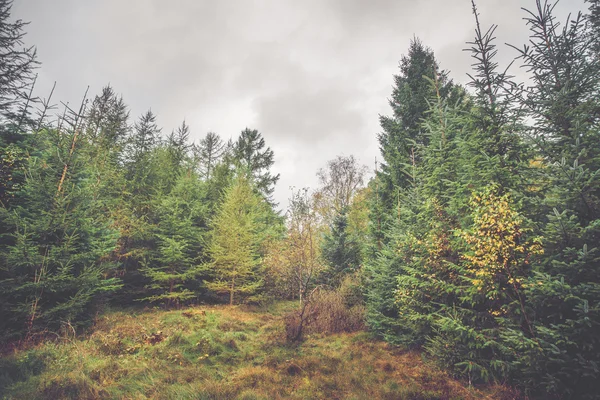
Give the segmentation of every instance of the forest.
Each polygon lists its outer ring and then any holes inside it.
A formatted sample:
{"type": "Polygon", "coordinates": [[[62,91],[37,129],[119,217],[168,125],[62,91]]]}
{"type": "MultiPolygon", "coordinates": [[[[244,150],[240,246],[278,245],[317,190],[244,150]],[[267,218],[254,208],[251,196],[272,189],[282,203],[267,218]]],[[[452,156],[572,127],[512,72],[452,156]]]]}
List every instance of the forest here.
{"type": "MultiPolygon", "coordinates": [[[[373,172],[352,156],[339,155],[317,171],[318,188],[292,188],[288,204],[277,204],[272,194],[280,176],[273,173],[274,153],[260,132],[247,126],[231,141],[211,131],[195,142],[185,121],[168,133],[158,126],[153,110],[133,118],[126,102],[110,84],[94,95],[87,92],[77,107],[33,95],[39,65],[34,47],[25,46],[27,23],[11,18],[12,0],[0,0],[0,351],[0,397],[23,398],[11,391],[26,367],[17,362],[48,343],[88,337],[116,312],[178,313],[193,321],[197,307],[222,307],[223,313],[254,307],[263,310],[275,307],[286,352],[319,335],[362,332],[368,343],[413,352],[470,387],[495,384],[515,389],[515,398],[598,399],[600,383],[600,0],[587,0],[588,10],[560,22],[553,16],[554,2],[528,1],[523,20],[508,22],[528,25],[528,43],[508,44],[517,57],[511,65],[499,65],[496,51],[505,43],[495,37],[496,26],[482,26],[473,2],[474,39],[465,45],[473,61],[469,85],[460,85],[439,65],[432,50],[415,36],[401,59],[389,101],[390,115],[379,117],[381,131],[373,134],[382,155],[373,172]],[[510,74],[517,67],[529,76],[523,83],[510,74]]],[[[100,391],[86,398],[163,398],[168,395],[111,395],[100,391]]],[[[48,392],[48,385],[38,398],[85,398],[82,394],[48,392]]],[[[214,355],[197,341],[194,363],[214,355]]],[[[164,340],[161,330],[146,337],[146,345],[164,340]]],[[[450,398],[448,394],[422,396],[386,398],[450,398]]],[[[290,375],[302,374],[302,367],[287,368],[290,375]]],[[[122,353],[142,354],[133,344],[122,353]]]]}

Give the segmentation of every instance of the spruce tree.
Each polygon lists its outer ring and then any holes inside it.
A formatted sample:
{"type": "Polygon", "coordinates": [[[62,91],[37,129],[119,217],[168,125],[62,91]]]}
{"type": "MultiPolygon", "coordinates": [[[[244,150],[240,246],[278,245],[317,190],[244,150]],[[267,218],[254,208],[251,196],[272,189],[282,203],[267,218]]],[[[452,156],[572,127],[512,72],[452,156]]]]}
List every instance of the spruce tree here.
{"type": "MultiPolygon", "coordinates": [[[[533,311],[532,318],[536,334],[535,345],[526,350],[518,345],[524,341],[514,335],[510,337],[512,343],[530,362],[523,369],[522,381],[528,386],[571,398],[592,398],[600,390],[597,363],[600,358],[600,341],[596,333],[600,326],[600,257],[597,246],[600,241],[600,182],[598,174],[600,167],[599,128],[600,104],[598,95],[600,88],[600,66],[595,45],[596,39],[585,25],[585,17],[580,14],[576,16],[564,27],[560,27],[553,15],[553,6],[538,1],[536,10],[528,13],[527,22],[531,31],[531,42],[518,51],[520,58],[531,73],[533,84],[524,90],[521,103],[529,118],[535,122],[527,131],[539,155],[538,167],[532,171],[538,183],[538,195],[533,199],[531,212],[537,223],[538,231],[543,237],[544,254],[537,258],[534,273],[526,284],[526,295],[533,311]]],[[[587,18],[593,22],[598,9],[592,1],[591,15],[587,18]]]]}
{"type": "Polygon", "coordinates": [[[271,174],[270,169],[274,163],[274,152],[268,147],[265,148],[265,140],[257,130],[253,130],[246,128],[241,133],[238,139],[233,145],[231,154],[234,164],[239,165],[248,175],[257,189],[267,200],[271,201],[275,185],[279,179],[279,174],[275,175],[271,174]]]}
{"type": "Polygon", "coordinates": [[[342,209],[335,217],[331,225],[330,232],[324,235],[322,243],[322,256],[329,265],[329,268],[322,272],[320,276],[320,280],[332,286],[337,286],[342,280],[345,274],[349,274],[358,270],[360,266],[360,247],[355,238],[350,235],[348,231],[348,219],[346,209],[342,209]]]}
{"type": "Polygon", "coordinates": [[[178,169],[189,154],[192,149],[192,145],[189,143],[190,131],[189,127],[184,120],[181,125],[168,136],[167,143],[171,156],[173,164],[173,169],[178,169]]]}
{"type": "Polygon", "coordinates": [[[99,202],[95,201],[92,175],[83,150],[90,143],[78,136],[80,131],[77,126],[68,131],[44,130],[36,136],[35,151],[28,160],[26,180],[15,197],[18,204],[11,209],[0,208],[0,218],[4,224],[13,228],[0,249],[0,260],[3,272],[0,278],[0,295],[3,303],[1,323],[3,336],[13,338],[34,335],[41,331],[58,329],[62,323],[70,323],[74,326],[89,322],[101,295],[113,292],[120,286],[118,280],[110,277],[117,265],[108,257],[116,247],[118,235],[110,226],[99,202]]]}
{"type": "Polygon", "coordinates": [[[427,48],[418,38],[414,38],[410,43],[408,54],[402,57],[400,63],[400,74],[394,76],[394,84],[392,96],[389,102],[393,112],[392,116],[380,116],[380,123],[382,130],[378,137],[380,148],[384,161],[381,165],[379,175],[381,182],[381,201],[391,208],[398,189],[405,188],[410,184],[411,168],[417,161],[419,157],[417,147],[428,144],[428,139],[421,129],[421,122],[429,108],[428,101],[432,94],[432,87],[425,77],[438,80],[441,95],[445,97],[450,93],[452,86],[445,71],[441,71],[431,49],[427,48]]]}
{"type": "Polygon", "coordinates": [[[27,145],[24,134],[28,130],[24,120],[29,118],[28,109],[24,109],[23,103],[29,103],[29,94],[35,79],[34,72],[38,64],[36,60],[36,53],[33,47],[24,47],[25,28],[27,23],[20,20],[13,21],[11,17],[12,0],[0,0],[0,7],[0,69],[0,202],[6,206],[25,179],[21,172],[25,166],[26,160],[27,145]]]}
{"type": "Polygon", "coordinates": [[[210,180],[214,173],[214,171],[218,164],[226,154],[228,150],[227,144],[223,142],[219,135],[213,132],[208,132],[206,135],[193,150],[199,167],[199,171],[205,180],[210,180]]]}
{"type": "Polygon", "coordinates": [[[35,78],[34,71],[37,66],[36,53],[33,47],[24,47],[23,40],[25,36],[24,28],[28,24],[21,20],[11,21],[12,0],[0,0],[0,35],[3,39],[0,43],[0,125],[1,128],[0,146],[6,145],[14,141],[16,135],[23,133],[14,131],[19,126],[23,116],[23,110],[19,110],[23,100],[29,98],[28,94],[35,78]]]}
{"type": "Polygon", "coordinates": [[[109,147],[113,146],[117,144],[122,145],[130,134],[130,127],[128,122],[129,116],[129,111],[122,97],[117,95],[112,87],[109,85],[102,89],[102,93],[94,98],[86,117],[87,130],[86,134],[96,143],[100,146],[109,147]]]}
{"type": "Polygon", "coordinates": [[[202,270],[201,266],[206,260],[204,244],[206,233],[208,229],[207,212],[207,207],[204,201],[204,186],[195,174],[182,174],[169,194],[161,197],[157,202],[156,209],[156,217],[152,229],[152,234],[156,239],[156,243],[140,272],[151,280],[147,287],[151,294],[143,300],[163,302],[168,306],[177,306],[198,295],[199,285],[195,284],[202,270]]]}

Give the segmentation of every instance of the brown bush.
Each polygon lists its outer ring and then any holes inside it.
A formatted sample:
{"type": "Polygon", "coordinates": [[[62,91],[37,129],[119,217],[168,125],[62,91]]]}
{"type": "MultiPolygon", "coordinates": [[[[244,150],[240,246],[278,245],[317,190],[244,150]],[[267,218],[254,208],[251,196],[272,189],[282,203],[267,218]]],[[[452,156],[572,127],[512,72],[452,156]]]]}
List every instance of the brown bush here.
{"type": "Polygon", "coordinates": [[[347,332],[352,332],[364,329],[364,306],[361,304],[355,304],[349,307],[346,299],[342,291],[336,290],[335,291],[319,289],[313,292],[306,302],[303,305],[300,310],[293,311],[285,316],[286,337],[290,341],[294,341],[301,340],[304,334],[318,333],[327,334],[347,332]]]}

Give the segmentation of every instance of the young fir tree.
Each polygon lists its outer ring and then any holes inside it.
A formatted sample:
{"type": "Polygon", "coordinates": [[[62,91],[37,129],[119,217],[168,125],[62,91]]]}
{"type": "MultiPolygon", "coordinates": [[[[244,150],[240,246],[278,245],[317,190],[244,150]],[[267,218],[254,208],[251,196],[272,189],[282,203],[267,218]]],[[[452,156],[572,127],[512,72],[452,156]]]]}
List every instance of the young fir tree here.
{"type": "MultiPolygon", "coordinates": [[[[525,320],[522,283],[529,270],[528,260],[536,251],[535,243],[528,244],[520,216],[506,193],[518,189],[526,156],[518,133],[519,119],[512,111],[508,89],[510,85],[508,74],[497,71],[493,38],[494,26],[486,32],[481,30],[475,9],[477,23],[476,36],[471,49],[475,62],[471,85],[475,90],[473,100],[454,104],[443,99],[436,90],[424,126],[430,137],[430,144],[421,150],[424,166],[417,166],[416,190],[423,199],[408,210],[400,205],[399,214],[415,215],[396,234],[406,254],[400,268],[397,296],[400,319],[404,322],[402,332],[411,344],[421,344],[447,366],[458,370],[472,379],[506,378],[509,358],[500,343],[498,318],[503,315],[525,320]],[[480,222],[478,211],[485,216],[480,222]]],[[[438,89],[437,82],[431,81],[433,88],[438,89]]]]}
{"type": "Polygon", "coordinates": [[[347,209],[344,208],[335,216],[329,232],[325,234],[321,245],[322,249],[322,256],[327,263],[329,267],[320,274],[319,278],[321,281],[333,286],[337,286],[342,280],[345,275],[355,272],[360,268],[360,244],[348,233],[348,224],[347,209]]]}
{"type": "Polygon", "coordinates": [[[417,151],[423,161],[411,169],[411,186],[399,192],[393,212],[393,222],[387,231],[380,251],[366,263],[365,270],[367,286],[367,321],[372,329],[387,340],[412,345],[421,345],[431,332],[432,314],[440,310],[440,304],[448,300],[448,296],[440,291],[440,280],[451,275],[449,265],[457,256],[451,248],[452,230],[456,228],[456,219],[449,208],[456,186],[459,156],[455,142],[468,124],[461,112],[465,106],[461,103],[453,104],[442,98],[437,90],[437,81],[430,80],[433,96],[422,128],[429,138],[429,146],[418,146],[417,151]],[[438,281],[431,281],[435,275],[438,281]]]}
{"type": "Polygon", "coordinates": [[[136,121],[125,146],[123,154],[124,182],[120,188],[123,200],[116,209],[119,213],[116,217],[121,234],[118,252],[123,264],[122,276],[125,287],[121,294],[125,298],[119,298],[120,302],[128,301],[147,296],[144,287],[149,283],[144,275],[140,273],[141,265],[147,261],[151,251],[156,245],[155,238],[152,233],[156,201],[162,194],[168,194],[168,190],[162,186],[172,187],[176,179],[171,174],[173,165],[165,149],[160,147],[160,134],[161,130],[156,123],[156,116],[149,110],[136,121]]]}
{"type": "Polygon", "coordinates": [[[24,29],[27,24],[21,20],[11,21],[12,0],[0,0],[0,32],[2,39],[0,46],[0,122],[2,128],[0,145],[5,145],[14,141],[16,135],[22,133],[19,128],[24,117],[28,116],[23,114],[22,100],[29,98],[28,94],[35,80],[34,71],[38,64],[36,60],[36,53],[33,47],[25,47],[23,41],[25,34],[24,29]]]}
{"type": "Polygon", "coordinates": [[[118,280],[110,277],[116,266],[108,257],[115,248],[118,235],[110,226],[110,222],[94,197],[92,172],[82,150],[90,144],[80,134],[78,124],[68,132],[49,129],[41,131],[36,137],[35,150],[29,158],[26,171],[26,181],[15,197],[17,205],[11,209],[0,208],[2,222],[13,228],[0,252],[3,273],[0,279],[0,295],[3,303],[1,320],[3,336],[14,338],[25,335],[29,336],[44,330],[56,330],[64,323],[70,323],[75,326],[89,322],[95,310],[94,306],[103,294],[114,292],[119,286],[118,280]]]}
{"type": "Polygon", "coordinates": [[[156,218],[152,229],[156,244],[141,271],[151,282],[147,287],[152,294],[142,300],[163,302],[168,306],[177,306],[197,296],[199,287],[194,284],[202,271],[201,264],[206,261],[204,243],[207,230],[207,207],[205,201],[204,185],[195,174],[182,174],[169,194],[160,198],[156,207],[156,218]]]}
{"type": "Polygon", "coordinates": [[[102,90],[101,94],[96,96],[92,102],[89,110],[86,114],[85,128],[81,131],[90,145],[80,149],[86,154],[81,156],[87,158],[90,165],[90,169],[94,175],[93,180],[94,198],[114,220],[116,227],[120,227],[122,212],[125,200],[123,195],[125,184],[125,173],[122,162],[124,148],[131,129],[129,122],[129,111],[122,97],[117,95],[111,86],[106,86],[102,90]]]}
{"type": "Polygon", "coordinates": [[[227,190],[224,199],[212,224],[213,228],[211,244],[209,250],[212,260],[214,279],[205,283],[208,289],[218,294],[228,294],[230,306],[239,300],[258,294],[263,284],[259,254],[259,216],[261,205],[264,200],[257,194],[245,174],[239,174],[227,190]]]}
{"type": "Polygon", "coordinates": [[[86,135],[91,138],[91,142],[103,147],[113,147],[117,144],[122,145],[130,134],[129,117],[129,111],[122,97],[117,95],[109,84],[108,85],[102,89],[102,93],[94,98],[86,117],[86,135]]]}
{"type": "Polygon", "coordinates": [[[167,144],[173,164],[173,169],[176,170],[180,167],[189,154],[192,149],[192,145],[188,143],[190,135],[190,130],[184,119],[181,125],[168,136],[167,140],[167,144]]]}
{"type": "MultiPolygon", "coordinates": [[[[519,51],[520,58],[531,73],[533,84],[525,89],[520,102],[533,124],[528,127],[528,134],[539,153],[538,168],[533,169],[537,183],[537,195],[532,202],[532,215],[536,220],[539,234],[543,236],[544,255],[537,257],[534,272],[524,285],[535,334],[509,334],[507,340],[514,349],[522,353],[525,362],[518,360],[522,375],[519,380],[529,387],[569,398],[594,398],[599,390],[600,375],[597,366],[600,355],[600,339],[597,334],[600,324],[600,255],[597,245],[600,241],[600,181],[598,173],[600,166],[599,130],[600,103],[598,95],[600,88],[600,67],[597,50],[597,26],[584,24],[585,19],[580,13],[562,28],[553,17],[553,6],[538,1],[537,9],[528,13],[527,22],[531,31],[531,43],[519,51]]],[[[597,17],[597,4],[592,2],[589,21],[597,17]]]]}
{"type": "Polygon", "coordinates": [[[411,41],[408,55],[403,57],[400,64],[401,74],[394,76],[395,84],[390,104],[393,111],[393,117],[379,117],[383,131],[379,136],[380,147],[384,160],[371,184],[372,191],[370,198],[371,242],[367,252],[368,258],[365,264],[367,319],[371,329],[389,340],[397,341],[402,322],[398,322],[398,309],[394,301],[397,276],[401,273],[402,255],[398,254],[397,246],[403,246],[398,240],[405,235],[404,229],[410,229],[412,221],[404,219],[416,212],[414,201],[423,201],[416,188],[418,184],[417,174],[422,165],[423,149],[427,147],[430,137],[422,125],[423,120],[428,116],[430,108],[429,100],[437,95],[443,101],[456,91],[448,105],[454,105],[462,97],[458,88],[454,88],[446,73],[440,70],[432,51],[424,46],[419,39],[411,41]],[[432,82],[438,83],[435,87],[432,82]]]}
{"type": "MultiPolygon", "coordinates": [[[[23,120],[29,117],[27,109],[23,109],[23,102],[28,102],[30,92],[35,80],[34,72],[37,65],[35,49],[24,47],[23,41],[25,34],[24,30],[27,23],[20,20],[12,21],[11,16],[12,0],[0,0],[0,7],[0,69],[0,201],[5,207],[23,182],[24,178],[22,171],[25,167],[28,147],[25,134],[27,126],[23,120]]],[[[0,229],[0,233],[4,230],[0,229]]]]}

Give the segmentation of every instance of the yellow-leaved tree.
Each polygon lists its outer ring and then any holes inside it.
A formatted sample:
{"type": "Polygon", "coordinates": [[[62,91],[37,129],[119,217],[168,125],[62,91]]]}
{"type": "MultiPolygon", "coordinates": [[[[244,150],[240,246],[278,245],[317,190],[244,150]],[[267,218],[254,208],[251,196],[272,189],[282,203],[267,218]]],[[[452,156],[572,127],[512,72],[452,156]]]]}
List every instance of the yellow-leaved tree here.
{"type": "Polygon", "coordinates": [[[258,195],[245,175],[240,174],[233,182],[226,192],[223,201],[213,222],[213,231],[210,252],[212,260],[213,280],[205,283],[208,289],[218,294],[229,294],[229,304],[233,305],[238,296],[244,298],[257,294],[263,285],[259,248],[260,242],[258,233],[260,229],[259,217],[263,199],[258,195]]]}
{"type": "MultiPolygon", "coordinates": [[[[499,195],[497,186],[491,185],[482,191],[474,194],[469,201],[472,211],[473,225],[471,231],[463,231],[459,233],[468,243],[470,251],[463,255],[469,271],[473,289],[482,294],[488,299],[491,314],[496,316],[506,313],[506,302],[502,300],[508,296],[517,300],[523,316],[527,321],[527,315],[525,311],[525,300],[522,293],[523,281],[530,273],[530,256],[542,253],[541,238],[537,237],[527,237],[523,219],[515,209],[513,202],[509,194],[499,195]]],[[[528,320],[527,326],[532,330],[528,320]]]]}

